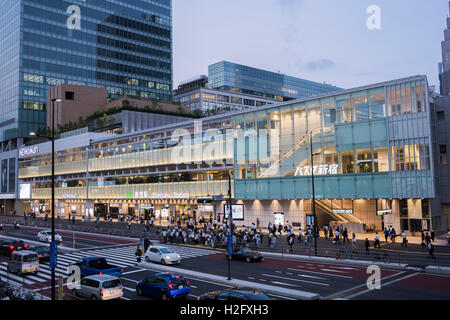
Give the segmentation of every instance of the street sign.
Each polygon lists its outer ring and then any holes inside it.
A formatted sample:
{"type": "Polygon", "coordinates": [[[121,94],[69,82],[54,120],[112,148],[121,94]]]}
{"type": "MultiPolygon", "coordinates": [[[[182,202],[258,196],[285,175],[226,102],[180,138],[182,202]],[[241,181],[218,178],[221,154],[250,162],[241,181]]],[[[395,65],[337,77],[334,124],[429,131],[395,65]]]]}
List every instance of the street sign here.
{"type": "Polygon", "coordinates": [[[58,242],[54,241],[50,243],[50,258],[49,267],[52,268],[56,268],[57,266],[57,243],[58,242]]]}
{"type": "Polygon", "coordinates": [[[232,249],[232,237],[231,235],[227,235],[227,254],[229,258],[230,259],[231,259],[232,249]]]}

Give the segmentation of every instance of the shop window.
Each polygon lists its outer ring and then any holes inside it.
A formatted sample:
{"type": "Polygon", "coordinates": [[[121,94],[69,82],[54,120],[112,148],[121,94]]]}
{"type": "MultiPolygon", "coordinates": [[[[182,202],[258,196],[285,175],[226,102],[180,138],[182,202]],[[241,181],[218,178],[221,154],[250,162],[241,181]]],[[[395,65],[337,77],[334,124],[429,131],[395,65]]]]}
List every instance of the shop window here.
{"type": "Polygon", "coordinates": [[[357,153],[357,159],[356,164],[358,174],[359,173],[368,173],[373,172],[372,156],[370,148],[369,150],[358,150],[357,153]]]}
{"type": "Polygon", "coordinates": [[[402,199],[400,200],[399,201],[399,207],[400,217],[408,217],[408,201],[406,199],[402,199]]]}
{"type": "Polygon", "coordinates": [[[355,165],[354,157],[354,153],[353,151],[349,151],[347,152],[343,152],[341,153],[342,173],[345,174],[350,174],[354,173],[354,163],[355,165]]]}
{"type": "Polygon", "coordinates": [[[400,224],[401,230],[403,230],[408,231],[409,229],[409,223],[408,219],[400,219],[400,224]]]}

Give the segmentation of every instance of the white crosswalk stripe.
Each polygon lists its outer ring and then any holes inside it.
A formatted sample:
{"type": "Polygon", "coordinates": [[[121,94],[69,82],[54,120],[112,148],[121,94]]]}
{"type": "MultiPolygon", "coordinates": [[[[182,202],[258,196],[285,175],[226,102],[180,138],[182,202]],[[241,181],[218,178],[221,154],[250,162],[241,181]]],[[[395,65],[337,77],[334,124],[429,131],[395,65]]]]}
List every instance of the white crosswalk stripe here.
{"type": "MultiPolygon", "coordinates": [[[[109,248],[84,251],[58,255],[58,264],[55,270],[56,277],[57,276],[67,277],[67,267],[84,257],[105,257],[109,263],[125,268],[125,267],[136,266],[136,258],[135,256],[136,246],[125,246],[123,247],[109,248]]],[[[50,281],[51,277],[51,270],[48,264],[40,264],[40,269],[37,274],[21,276],[7,272],[7,262],[2,262],[0,265],[0,276],[8,278],[19,283],[23,283],[32,285],[36,283],[50,281]]],[[[168,248],[180,255],[182,259],[204,256],[218,253],[220,251],[190,247],[167,245],[161,245],[168,248]]]]}

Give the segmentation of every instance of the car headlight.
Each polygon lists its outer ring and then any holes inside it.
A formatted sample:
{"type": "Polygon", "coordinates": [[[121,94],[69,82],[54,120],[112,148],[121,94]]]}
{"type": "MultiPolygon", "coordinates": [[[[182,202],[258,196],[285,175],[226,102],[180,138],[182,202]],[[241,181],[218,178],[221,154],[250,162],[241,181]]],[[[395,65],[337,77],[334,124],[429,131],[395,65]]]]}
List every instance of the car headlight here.
{"type": "Polygon", "coordinates": [[[168,256],[164,257],[168,260],[171,260],[170,256],[168,256]]]}
{"type": "Polygon", "coordinates": [[[177,253],[178,259],[181,259],[181,256],[178,254],[177,253]]]}

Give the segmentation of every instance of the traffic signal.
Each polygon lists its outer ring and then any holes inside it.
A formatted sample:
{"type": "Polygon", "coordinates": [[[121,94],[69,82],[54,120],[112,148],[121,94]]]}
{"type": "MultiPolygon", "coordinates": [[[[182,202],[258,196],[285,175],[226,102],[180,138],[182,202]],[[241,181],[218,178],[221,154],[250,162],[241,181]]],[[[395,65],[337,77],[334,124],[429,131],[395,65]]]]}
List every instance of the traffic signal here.
{"type": "Polygon", "coordinates": [[[212,203],[213,199],[208,198],[205,198],[201,199],[197,199],[197,203],[199,204],[203,204],[212,203]]]}

